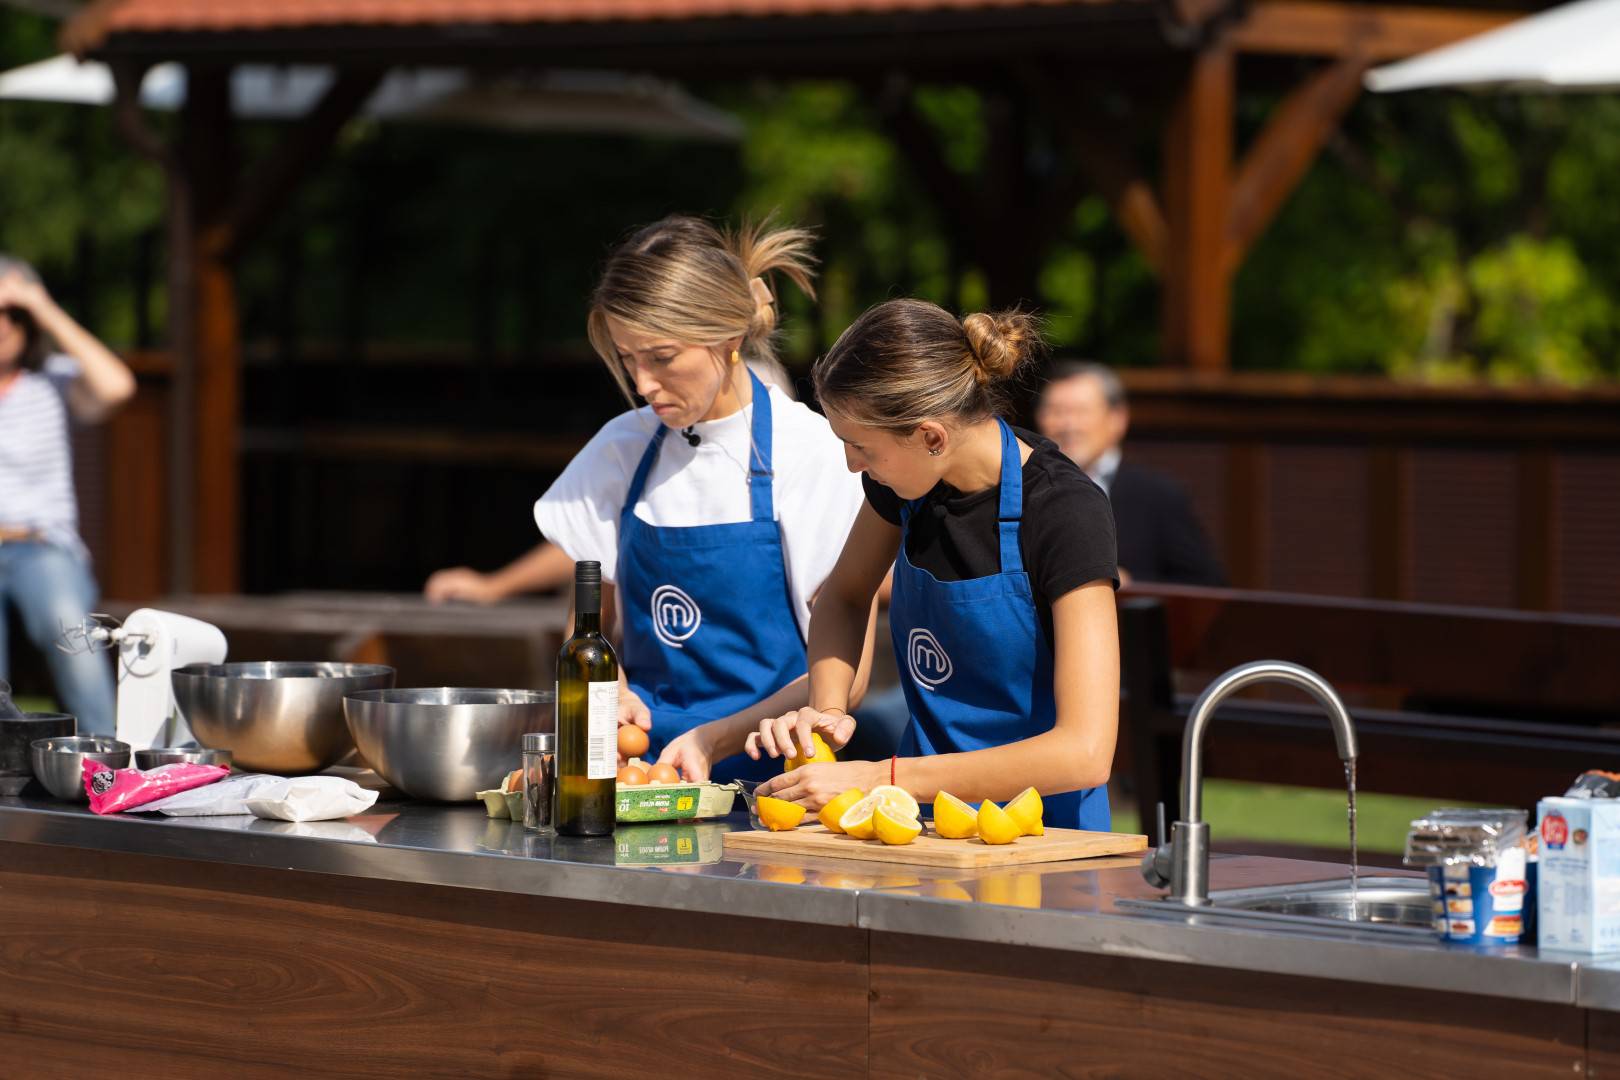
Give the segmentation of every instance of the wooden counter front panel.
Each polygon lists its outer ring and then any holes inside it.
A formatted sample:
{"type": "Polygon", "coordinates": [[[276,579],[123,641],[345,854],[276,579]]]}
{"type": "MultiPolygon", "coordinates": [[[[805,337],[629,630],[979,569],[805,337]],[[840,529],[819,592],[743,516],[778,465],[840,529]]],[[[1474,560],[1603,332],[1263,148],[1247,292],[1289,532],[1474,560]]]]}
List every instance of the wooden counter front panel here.
{"type": "Polygon", "coordinates": [[[79,1080],[115,1069],[128,1080],[307,1076],[472,1078],[655,1075],[843,1077],[865,1073],[867,1061],[866,933],[859,931],[268,870],[22,844],[0,844],[0,1074],[38,1080],[79,1080]]]}
{"type": "Polygon", "coordinates": [[[1217,970],[1162,962],[1060,953],[874,933],[872,939],[871,1077],[968,1076],[1259,1078],[1263,1077],[1560,1078],[1582,1075],[1586,1020],[1575,1007],[1387,988],[1297,977],[1217,970]]]}

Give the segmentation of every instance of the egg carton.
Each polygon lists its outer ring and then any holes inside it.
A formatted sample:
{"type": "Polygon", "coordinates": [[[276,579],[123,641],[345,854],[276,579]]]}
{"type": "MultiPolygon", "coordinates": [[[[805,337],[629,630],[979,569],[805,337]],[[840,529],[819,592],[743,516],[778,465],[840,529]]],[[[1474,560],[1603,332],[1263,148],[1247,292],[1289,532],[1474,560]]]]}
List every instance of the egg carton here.
{"type": "Polygon", "coordinates": [[[676,782],[617,786],[615,798],[616,821],[624,823],[679,821],[718,817],[730,814],[737,792],[735,786],[703,782],[676,782]]]}

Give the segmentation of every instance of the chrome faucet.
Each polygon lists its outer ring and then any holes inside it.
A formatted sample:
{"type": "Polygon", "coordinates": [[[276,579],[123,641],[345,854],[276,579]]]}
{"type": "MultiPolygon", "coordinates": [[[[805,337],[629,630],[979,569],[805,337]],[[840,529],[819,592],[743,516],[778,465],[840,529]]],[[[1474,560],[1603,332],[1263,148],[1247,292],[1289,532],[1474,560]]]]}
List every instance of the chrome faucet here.
{"type": "Polygon", "coordinates": [[[1257,661],[1235,667],[1220,676],[1200,694],[1188,718],[1183,738],[1181,805],[1184,818],[1174,823],[1167,843],[1163,831],[1163,805],[1160,809],[1159,847],[1144,857],[1142,871],[1147,881],[1156,888],[1169,887],[1169,899],[1191,906],[1208,905],[1209,826],[1201,817],[1203,768],[1202,745],[1204,734],[1217,708],[1233,693],[1259,683],[1275,682],[1297,687],[1309,693],[1328,714],[1341,761],[1354,762],[1359,750],[1353,723],[1340,697],[1322,677],[1302,666],[1282,661],[1257,661]]]}

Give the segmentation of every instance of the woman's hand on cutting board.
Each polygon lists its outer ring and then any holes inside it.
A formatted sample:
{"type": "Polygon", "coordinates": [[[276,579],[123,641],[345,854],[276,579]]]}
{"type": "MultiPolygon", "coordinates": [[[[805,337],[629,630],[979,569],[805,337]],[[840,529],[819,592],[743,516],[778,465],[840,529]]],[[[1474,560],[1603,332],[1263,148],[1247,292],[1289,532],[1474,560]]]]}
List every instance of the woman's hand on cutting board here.
{"type": "Polygon", "coordinates": [[[813,811],[817,811],[849,788],[860,788],[863,792],[889,781],[889,762],[848,761],[810,764],[761,783],[754,792],[755,796],[770,796],[803,805],[813,811]]]}

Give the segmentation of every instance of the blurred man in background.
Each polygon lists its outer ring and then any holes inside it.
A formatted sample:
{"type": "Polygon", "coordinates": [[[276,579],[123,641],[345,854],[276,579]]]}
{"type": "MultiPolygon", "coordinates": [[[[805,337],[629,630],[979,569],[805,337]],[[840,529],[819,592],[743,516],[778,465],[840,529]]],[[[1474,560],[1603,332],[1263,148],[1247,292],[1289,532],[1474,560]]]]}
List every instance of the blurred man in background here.
{"type": "Polygon", "coordinates": [[[1185,492],[1173,479],[1149,467],[1125,461],[1121,447],[1130,421],[1123,383],[1112,368],[1098,363],[1067,362],[1058,365],[1042,393],[1035,418],[1040,433],[1051,439],[1110,496],[1115,517],[1121,580],[1217,586],[1226,584],[1224,572],[1185,492]]]}

